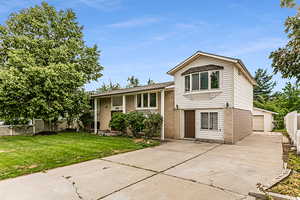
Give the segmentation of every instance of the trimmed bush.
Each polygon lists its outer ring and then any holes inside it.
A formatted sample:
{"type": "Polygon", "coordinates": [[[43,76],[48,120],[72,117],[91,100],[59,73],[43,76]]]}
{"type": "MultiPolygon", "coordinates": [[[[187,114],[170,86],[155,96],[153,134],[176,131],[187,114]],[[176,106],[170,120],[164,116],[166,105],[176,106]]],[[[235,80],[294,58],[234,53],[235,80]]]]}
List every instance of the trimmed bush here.
{"type": "Polygon", "coordinates": [[[163,120],[162,116],[160,114],[156,113],[149,113],[145,119],[144,122],[144,131],[146,138],[151,138],[160,134],[162,124],[163,120]]]}
{"type": "Polygon", "coordinates": [[[126,118],[126,114],[125,114],[121,112],[117,112],[113,114],[111,119],[109,123],[109,125],[112,129],[113,130],[124,132],[126,132],[127,125],[126,118]]]}
{"type": "Polygon", "coordinates": [[[134,137],[138,137],[140,136],[139,133],[144,130],[144,125],[145,115],[143,113],[134,111],[126,114],[126,118],[127,124],[132,133],[134,137]]]}

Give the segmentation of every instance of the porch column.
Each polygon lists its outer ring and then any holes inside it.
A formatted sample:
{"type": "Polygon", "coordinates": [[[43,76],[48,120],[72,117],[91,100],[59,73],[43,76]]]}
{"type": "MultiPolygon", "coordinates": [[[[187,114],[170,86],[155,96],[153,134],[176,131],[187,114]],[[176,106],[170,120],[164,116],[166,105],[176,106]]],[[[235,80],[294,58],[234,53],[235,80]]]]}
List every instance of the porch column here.
{"type": "Polygon", "coordinates": [[[97,127],[98,129],[97,124],[97,98],[95,98],[94,101],[94,133],[97,134],[97,127]]]}
{"type": "Polygon", "coordinates": [[[164,134],[164,104],[165,94],[165,90],[161,90],[161,115],[163,120],[162,123],[161,136],[161,140],[164,140],[165,139],[164,134]]]}
{"type": "Polygon", "coordinates": [[[122,105],[123,109],[123,113],[126,113],[126,95],[123,95],[123,101],[122,105]]]}

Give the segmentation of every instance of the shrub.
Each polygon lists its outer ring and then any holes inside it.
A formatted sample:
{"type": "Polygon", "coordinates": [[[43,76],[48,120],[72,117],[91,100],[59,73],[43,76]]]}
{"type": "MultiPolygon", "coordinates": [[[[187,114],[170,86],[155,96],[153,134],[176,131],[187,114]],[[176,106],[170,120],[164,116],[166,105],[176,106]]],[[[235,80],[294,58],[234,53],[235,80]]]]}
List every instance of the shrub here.
{"type": "Polygon", "coordinates": [[[126,114],[125,114],[121,112],[118,112],[113,114],[111,119],[109,123],[109,125],[112,129],[113,130],[124,132],[125,132],[127,127],[126,118],[126,114]]]}
{"type": "Polygon", "coordinates": [[[81,128],[85,129],[90,126],[91,126],[91,125],[93,122],[93,117],[91,111],[87,110],[85,110],[81,116],[80,114],[79,121],[81,122],[82,126],[81,128]]]}
{"type": "Polygon", "coordinates": [[[160,114],[156,113],[151,113],[149,114],[148,114],[144,121],[144,130],[146,138],[152,138],[152,137],[160,134],[162,124],[163,120],[162,116],[160,114]]]}
{"type": "Polygon", "coordinates": [[[127,124],[132,133],[134,137],[138,137],[140,132],[144,129],[144,125],[145,115],[143,113],[134,111],[135,112],[131,112],[127,114],[126,113],[126,118],[127,124]]]}

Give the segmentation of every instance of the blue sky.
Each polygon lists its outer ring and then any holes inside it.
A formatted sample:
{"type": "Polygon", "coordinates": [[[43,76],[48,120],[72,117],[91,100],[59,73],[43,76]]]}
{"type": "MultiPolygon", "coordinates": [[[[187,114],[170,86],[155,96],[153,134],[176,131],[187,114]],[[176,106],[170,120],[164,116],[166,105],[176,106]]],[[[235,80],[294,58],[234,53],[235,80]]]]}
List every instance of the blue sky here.
{"type": "MultiPolygon", "coordinates": [[[[227,0],[209,1],[189,0],[185,1],[161,0],[82,0],[49,0],[48,3],[59,9],[72,8],[76,13],[80,24],[84,26],[85,39],[88,45],[97,44],[101,52],[100,63],[104,66],[103,77],[86,85],[86,90],[93,90],[99,87],[103,82],[107,83],[110,80],[125,85],[128,76],[134,75],[140,79],[141,83],[145,83],[150,78],[157,82],[169,81],[173,78],[166,74],[168,70],[198,50],[242,59],[252,75],[258,67],[267,68],[270,73],[272,72],[271,61],[268,57],[271,51],[285,44],[287,39],[284,29],[284,21],[289,16],[295,15],[295,9],[280,8],[278,0],[227,0]]],[[[4,23],[10,13],[40,3],[40,0],[0,0],[0,24],[4,23]]],[[[276,90],[280,90],[286,81],[282,79],[279,74],[274,77],[277,82],[276,90]]]]}

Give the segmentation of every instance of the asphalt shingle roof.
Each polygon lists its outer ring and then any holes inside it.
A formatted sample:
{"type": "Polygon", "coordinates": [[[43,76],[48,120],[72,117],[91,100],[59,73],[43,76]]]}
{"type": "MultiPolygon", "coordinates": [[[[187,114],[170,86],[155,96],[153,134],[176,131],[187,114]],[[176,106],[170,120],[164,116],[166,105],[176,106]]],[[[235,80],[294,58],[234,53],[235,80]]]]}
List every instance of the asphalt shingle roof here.
{"type": "Polygon", "coordinates": [[[115,95],[121,94],[125,94],[139,92],[151,90],[162,89],[175,84],[174,83],[172,80],[171,82],[155,83],[155,84],[140,86],[135,87],[131,88],[126,88],[115,90],[100,93],[96,94],[93,94],[92,97],[99,97],[115,95]]]}

